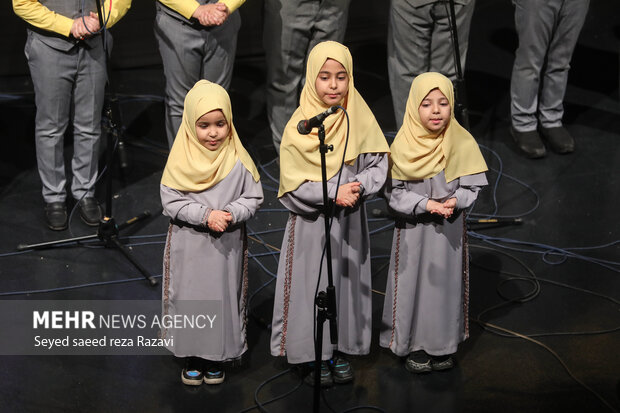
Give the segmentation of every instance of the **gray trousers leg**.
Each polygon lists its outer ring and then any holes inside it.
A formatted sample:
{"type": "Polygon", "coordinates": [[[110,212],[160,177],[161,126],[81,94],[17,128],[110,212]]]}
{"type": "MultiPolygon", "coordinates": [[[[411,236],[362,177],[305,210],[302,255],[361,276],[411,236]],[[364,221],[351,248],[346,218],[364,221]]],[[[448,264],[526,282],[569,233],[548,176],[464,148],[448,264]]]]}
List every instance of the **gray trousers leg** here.
{"type": "Polygon", "coordinates": [[[101,114],[104,96],[106,79],[105,57],[103,51],[103,47],[98,44],[91,49],[76,46],[67,52],[60,51],[47,46],[34,35],[29,34],[25,50],[34,86],[36,107],[35,130],[35,137],[38,168],[43,187],[42,194],[46,203],[66,200],[66,188],[65,165],[63,151],[64,134],[71,116],[71,108],[73,103],[74,148],[71,166],[73,176],[71,190],[74,198],[79,199],[83,196],[92,196],[97,175],[98,144],[101,133],[101,114]]]}
{"type": "Polygon", "coordinates": [[[299,94],[303,85],[306,58],[311,48],[322,41],[328,40],[343,41],[347,22],[349,0],[265,0],[263,41],[266,57],[267,74],[266,99],[268,119],[274,145],[278,153],[283,130],[298,105],[299,94]]]}
{"type": "Polygon", "coordinates": [[[519,39],[519,46],[516,53],[511,80],[511,114],[513,127],[519,131],[531,131],[537,129],[538,119],[543,127],[562,126],[563,108],[563,101],[566,88],[571,58],[589,6],[589,0],[513,0],[515,7],[515,23],[519,39]]]}
{"type": "Polygon", "coordinates": [[[239,12],[234,12],[223,25],[216,28],[197,29],[162,12],[157,12],[154,30],[162,59],[166,84],[165,89],[166,131],[169,147],[171,147],[182,120],[184,100],[187,93],[199,79],[204,79],[219,84],[227,90],[230,86],[236,48],[238,31],[241,23],[239,12]]]}
{"type": "MultiPolygon", "coordinates": [[[[439,72],[454,80],[456,79],[456,65],[454,59],[454,50],[450,32],[449,13],[449,6],[447,1],[438,1],[419,7],[415,7],[403,0],[392,0],[390,10],[388,25],[388,72],[397,128],[401,128],[411,83],[417,75],[430,71],[439,72]]],[[[455,4],[455,9],[457,32],[462,70],[465,66],[470,27],[475,5],[475,0],[465,4],[455,4]]]]}

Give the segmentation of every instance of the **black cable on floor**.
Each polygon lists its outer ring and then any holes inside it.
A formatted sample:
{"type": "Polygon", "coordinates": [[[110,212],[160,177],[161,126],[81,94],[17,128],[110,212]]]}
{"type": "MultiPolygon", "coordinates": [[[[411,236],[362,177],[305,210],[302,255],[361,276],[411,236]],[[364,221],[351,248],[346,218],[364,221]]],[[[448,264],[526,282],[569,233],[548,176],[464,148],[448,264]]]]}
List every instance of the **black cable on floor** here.
{"type": "MultiPolygon", "coordinates": [[[[564,361],[552,348],[528,335],[522,334],[481,320],[481,315],[495,309],[517,303],[523,303],[531,300],[538,296],[540,289],[539,279],[531,268],[530,268],[521,260],[513,255],[503,251],[488,247],[476,245],[470,245],[471,247],[489,250],[500,253],[512,259],[521,265],[532,277],[526,277],[519,275],[513,276],[510,280],[527,280],[533,282],[536,287],[532,292],[528,293],[521,297],[516,297],[511,299],[500,295],[506,302],[491,307],[479,313],[478,317],[472,318],[473,321],[477,323],[486,331],[490,333],[505,337],[513,337],[520,338],[535,344],[546,350],[560,363],[567,373],[569,377],[586,390],[596,397],[599,401],[613,412],[618,413],[618,411],[598,393],[574,375],[568,366],[564,361]]],[[[607,299],[616,304],[620,305],[620,302],[610,297],[575,287],[573,289],[602,297],[607,299]]],[[[618,331],[620,327],[609,330],[609,332],[618,331]]],[[[565,287],[569,285],[559,283],[553,283],[565,287]]],[[[570,333],[567,335],[578,335],[575,333],[570,333]]],[[[507,273],[500,271],[500,273],[507,274],[507,273]]],[[[472,265],[477,265],[473,262],[472,265]]]]}
{"type": "Polygon", "coordinates": [[[265,385],[274,380],[288,373],[293,371],[293,367],[288,369],[273,376],[264,381],[257,387],[255,391],[254,396],[255,405],[242,410],[238,413],[245,413],[257,409],[262,412],[268,413],[264,406],[288,396],[293,393],[300,388],[303,383],[303,378],[301,378],[298,384],[294,388],[287,392],[273,398],[265,402],[259,402],[258,397],[260,391],[265,385]]]}

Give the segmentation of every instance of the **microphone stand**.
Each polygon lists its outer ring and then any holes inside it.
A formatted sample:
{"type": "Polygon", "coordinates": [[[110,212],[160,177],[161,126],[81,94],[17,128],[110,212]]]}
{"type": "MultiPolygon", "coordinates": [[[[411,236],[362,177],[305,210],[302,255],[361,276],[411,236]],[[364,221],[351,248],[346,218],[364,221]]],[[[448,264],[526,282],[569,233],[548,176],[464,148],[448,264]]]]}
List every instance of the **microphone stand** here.
{"type": "Polygon", "coordinates": [[[326,260],[328,283],[326,291],[320,291],[315,298],[315,304],[317,308],[315,352],[314,379],[314,387],[313,412],[318,413],[320,410],[320,395],[321,389],[320,382],[323,340],[323,325],[326,320],[329,320],[330,326],[330,338],[332,344],[337,344],[338,339],[337,335],[336,304],[335,288],[333,282],[333,277],[331,255],[330,228],[331,206],[331,201],[328,196],[327,184],[326,161],[326,153],[333,150],[333,145],[325,145],[325,129],[322,122],[318,128],[318,135],[320,143],[319,148],[321,160],[322,187],[323,197],[323,211],[324,219],[326,260]]]}
{"type": "MultiPolygon", "coordinates": [[[[117,126],[112,118],[112,110],[108,102],[104,103],[104,118],[108,119],[105,126],[107,138],[106,159],[106,207],[105,214],[98,227],[97,233],[92,235],[72,238],[67,239],[35,244],[21,244],[16,247],[18,251],[33,249],[41,249],[52,246],[74,242],[89,240],[98,238],[102,241],[106,247],[113,247],[119,250],[136,268],[145,278],[152,287],[159,284],[142,265],[134,258],[126,247],[118,239],[119,230],[123,229],[133,224],[150,216],[150,211],[146,210],[140,214],[118,225],[117,225],[112,213],[112,176],[111,176],[113,161],[114,138],[120,139],[120,134],[117,126]]],[[[109,78],[109,66],[104,23],[102,13],[101,0],[96,0],[96,4],[100,26],[102,32],[101,37],[102,39],[106,70],[109,78]]]]}
{"type": "Polygon", "coordinates": [[[456,23],[456,18],[454,0],[449,0],[449,14],[450,32],[452,41],[454,58],[456,71],[456,78],[454,83],[455,93],[455,115],[462,126],[469,131],[470,129],[465,82],[462,70],[458,34],[456,23]]]}

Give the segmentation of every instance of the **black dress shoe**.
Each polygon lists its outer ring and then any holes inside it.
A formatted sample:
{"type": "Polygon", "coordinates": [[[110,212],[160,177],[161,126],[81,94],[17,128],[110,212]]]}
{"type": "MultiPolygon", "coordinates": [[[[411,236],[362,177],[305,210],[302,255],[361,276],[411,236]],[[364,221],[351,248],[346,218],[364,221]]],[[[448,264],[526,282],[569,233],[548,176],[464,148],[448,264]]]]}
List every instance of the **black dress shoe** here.
{"type": "Polygon", "coordinates": [[[562,154],[570,153],[574,151],[575,143],[573,137],[569,133],[562,125],[558,127],[546,128],[541,127],[540,130],[542,138],[547,142],[553,151],[557,153],[562,154]]]}
{"type": "Polygon", "coordinates": [[[90,226],[98,226],[102,218],[102,214],[100,206],[97,200],[93,197],[85,197],[79,202],[78,207],[81,219],[85,223],[90,226]]]}
{"type": "Polygon", "coordinates": [[[546,150],[544,144],[541,139],[537,131],[520,132],[515,129],[511,126],[510,130],[515,142],[520,150],[529,158],[543,158],[546,154],[546,150]]]}
{"type": "Polygon", "coordinates": [[[67,228],[67,210],[66,205],[64,201],[57,202],[47,203],[45,207],[45,216],[47,225],[51,230],[58,231],[63,230],[67,228]]]}

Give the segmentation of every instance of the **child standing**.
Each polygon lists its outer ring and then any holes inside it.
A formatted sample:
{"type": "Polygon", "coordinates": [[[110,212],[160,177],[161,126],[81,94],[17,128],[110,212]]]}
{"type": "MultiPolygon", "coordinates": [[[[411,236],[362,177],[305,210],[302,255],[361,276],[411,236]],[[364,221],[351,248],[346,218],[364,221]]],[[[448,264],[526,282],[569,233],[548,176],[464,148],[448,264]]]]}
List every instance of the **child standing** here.
{"type": "Polygon", "coordinates": [[[164,255],[163,315],[173,317],[181,313],[184,304],[212,301],[220,303],[220,312],[216,317],[221,337],[213,337],[213,330],[197,328],[171,328],[162,330],[162,336],[174,338],[173,345],[167,347],[176,357],[186,357],[186,365],[182,372],[182,382],[187,385],[218,384],[225,379],[220,362],[238,358],[247,350],[246,332],[247,272],[247,242],[244,222],[252,216],[262,203],[263,195],[256,167],[241,142],[233,125],[230,100],[225,90],[219,85],[202,80],[194,85],[185,98],[183,119],[172,148],[161,181],[160,192],[164,214],[171,218],[164,255]]]}
{"type": "Polygon", "coordinates": [[[454,103],[453,86],[449,79],[438,73],[429,72],[420,75],[412,81],[403,124],[391,147],[391,178],[386,186],[386,195],[390,209],[398,215],[394,234],[383,315],[383,328],[380,334],[380,345],[389,349],[399,356],[408,356],[405,365],[409,371],[417,373],[448,369],[453,366],[452,354],[456,352],[458,344],[468,337],[468,253],[466,240],[464,210],[474,202],[481,187],[487,184],[485,173],[487,166],[473,137],[455,120],[453,111],[454,103]]]}
{"type": "Polygon", "coordinates": [[[387,175],[387,153],[389,149],[381,130],[368,106],[354,87],[351,54],[345,46],[328,40],[314,47],[308,57],[305,85],[301,93],[300,104],[285,128],[280,151],[280,184],[278,196],[281,203],[290,211],[279,261],[275,296],[271,343],[271,353],[275,356],[286,356],[289,363],[295,364],[315,361],[314,333],[314,299],[316,291],[325,290],[327,283],[326,261],[322,258],[325,241],[319,142],[316,128],[308,135],[299,134],[296,127],[300,120],[307,119],[337,104],[347,109],[350,120],[350,135],[345,155],[345,143],[347,132],[347,119],[341,109],[325,119],[326,145],[333,145],[333,151],[326,153],[326,161],[329,197],[335,200],[336,207],[330,231],[332,262],[337,305],[338,346],[331,345],[328,322],[324,324],[324,338],[322,348],[321,385],[328,386],[334,382],[343,383],[354,379],[350,364],[340,354],[331,359],[335,350],[349,354],[361,355],[369,352],[371,333],[371,278],[369,237],[364,199],[377,193],[384,183],[387,175]],[[345,160],[339,188],[337,184],[343,156],[345,160]]]}

